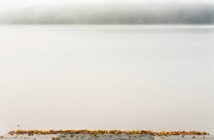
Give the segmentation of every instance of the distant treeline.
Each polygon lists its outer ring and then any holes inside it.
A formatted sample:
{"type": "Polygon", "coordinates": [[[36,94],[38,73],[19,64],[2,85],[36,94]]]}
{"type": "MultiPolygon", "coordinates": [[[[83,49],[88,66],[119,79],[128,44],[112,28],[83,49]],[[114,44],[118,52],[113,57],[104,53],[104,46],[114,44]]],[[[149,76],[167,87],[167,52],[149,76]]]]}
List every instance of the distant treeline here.
{"type": "Polygon", "coordinates": [[[54,6],[34,7],[23,9],[18,9],[11,11],[0,13],[0,23],[5,24],[214,24],[214,5],[202,3],[203,4],[195,3],[188,4],[180,3],[167,3],[163,4],[159,3],[154,4],[152,3],[143,3],[139,4],[93,4],[72,5],[60,6],[54,6]]]}
{"type": "Polygon", "coordinates": [[[21,135],[25,134],[30,135],[35,135],[33,134],[40,135],[57,134],[144,134],[157,136],[161,136],[178,135],[208,135],[210,134],[206,132],[192,131],[166,131],[156,132],[148,130],[18,130],[14,131],[10,131],[9,134],[12,135],[17,135],[15,134],[21,135]]]}

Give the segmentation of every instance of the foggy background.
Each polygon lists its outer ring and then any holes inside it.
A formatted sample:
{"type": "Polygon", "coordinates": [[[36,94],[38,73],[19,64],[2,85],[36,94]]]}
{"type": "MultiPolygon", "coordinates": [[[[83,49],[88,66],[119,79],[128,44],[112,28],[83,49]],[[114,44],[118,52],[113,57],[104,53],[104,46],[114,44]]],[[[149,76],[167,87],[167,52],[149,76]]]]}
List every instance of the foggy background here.
{"type": "Polygon", "coordinates": [[[210,1],[182,1],[171,0],[165,1],[149,1],[151,2],[145,0],[128,2],[128,1],[103,1],[99,2],[95,0],[89,3],[82,1],[78,2],[74,1],[69,2],[65,0],[60,3],[58,0],[52,3],[50,1],[38,2],[31,1],[27,2],[23,0],[19,3],[15,3],[1,2],[2,4],[0,12],[0,23],[3,24],[214,24],[214,3],[210,1]]]}

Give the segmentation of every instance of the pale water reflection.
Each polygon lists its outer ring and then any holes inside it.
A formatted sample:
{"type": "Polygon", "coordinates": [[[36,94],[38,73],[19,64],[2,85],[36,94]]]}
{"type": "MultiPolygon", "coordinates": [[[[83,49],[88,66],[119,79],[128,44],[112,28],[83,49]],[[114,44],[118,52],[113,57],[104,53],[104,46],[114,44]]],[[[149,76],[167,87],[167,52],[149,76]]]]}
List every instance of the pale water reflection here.
{"type": "Polygon", "coordinates": [[[141,129],[164,130],[198,130],[207,131],[213,133],[214,129],[213,123],[214,113],[213,104],[214,94],[214,27],[212,26],[32,26],[0,26],[0,108],[1,112],[0,119],[0,128],[2,133],[12,129],[16,129],[18,123],[22,129],[141,129]]]}

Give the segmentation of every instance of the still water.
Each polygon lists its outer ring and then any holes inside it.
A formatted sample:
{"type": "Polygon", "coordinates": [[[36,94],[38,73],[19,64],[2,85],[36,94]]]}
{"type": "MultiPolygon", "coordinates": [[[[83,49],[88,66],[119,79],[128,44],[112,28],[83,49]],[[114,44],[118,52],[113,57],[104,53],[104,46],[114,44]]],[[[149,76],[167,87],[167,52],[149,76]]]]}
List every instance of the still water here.
{"type": "Polygon", "coordinates": [[[163,130],[198,130],[214,132],[214,102],[214,64],[214,26],[60,26],[49,26],[22,25],[18,26],[0,26],[0,108],[1,112],[0,117],[0,129],[2,133],[15,128],[19,124],[21,129],[140,129],[163,130]]]}

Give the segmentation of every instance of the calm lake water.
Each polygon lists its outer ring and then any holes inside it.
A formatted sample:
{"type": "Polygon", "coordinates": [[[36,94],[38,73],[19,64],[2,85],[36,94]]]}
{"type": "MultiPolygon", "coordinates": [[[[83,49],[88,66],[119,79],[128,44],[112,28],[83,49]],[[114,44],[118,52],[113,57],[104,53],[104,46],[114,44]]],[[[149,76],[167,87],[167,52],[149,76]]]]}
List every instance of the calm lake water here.
{"type": "Polygon", "coordinates": [[[0,108],[1,112],[0,119],[0,129],[2,133],[12,129],[16,129],[17,124],[20,124],[20,128],[27,129],[67,129],[141,129],[164,130],[198,130],[214,132],[214,110],[213,106],[214,94],[214,26],[60,26],[30,26],[21,25],[19,26],[0,26],[0,108]]]}

